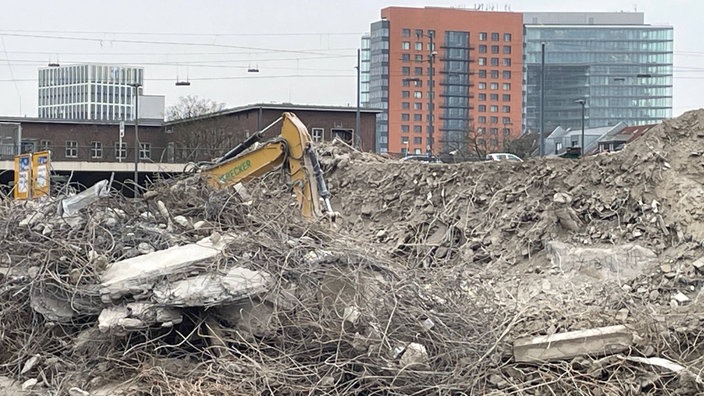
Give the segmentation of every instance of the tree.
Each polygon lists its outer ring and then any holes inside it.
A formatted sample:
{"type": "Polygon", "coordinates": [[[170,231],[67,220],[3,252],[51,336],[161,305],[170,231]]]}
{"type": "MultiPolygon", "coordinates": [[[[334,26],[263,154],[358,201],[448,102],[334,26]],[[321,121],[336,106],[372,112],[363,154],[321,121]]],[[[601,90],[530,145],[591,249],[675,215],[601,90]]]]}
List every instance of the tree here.
{"type": "Polygon", "coordinates": [[[166,117],[167,121],[181,120],[200,116],[220,111],[225,108],[225,104],[216,102],[210,99],[202,98],[198,96],[189,95],[184,97],[180,97],[177,103],[167,108],[166,117]]]}
{"type": "Polygon", "coordinates": [[[526,158],[531,157],[533,153],[538,149],[538,134],[533,132],[528,132],[517,138],[509,141],[504,142],[506,152],[514,154],[522,158],[526,158]]]}

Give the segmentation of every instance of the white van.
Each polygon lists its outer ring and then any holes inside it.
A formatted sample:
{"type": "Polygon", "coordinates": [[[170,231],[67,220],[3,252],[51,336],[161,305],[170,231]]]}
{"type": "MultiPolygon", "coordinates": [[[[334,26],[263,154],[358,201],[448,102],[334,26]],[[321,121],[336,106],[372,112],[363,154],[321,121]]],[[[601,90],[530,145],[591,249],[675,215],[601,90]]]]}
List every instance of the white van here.
{"type": "Polygon", "coordinates": [[[491,153],[486,155],[486,160],[489,161],[504,161],[523,162],[522,159],[517,156],[513,154],[507,153],[491,153]]]}

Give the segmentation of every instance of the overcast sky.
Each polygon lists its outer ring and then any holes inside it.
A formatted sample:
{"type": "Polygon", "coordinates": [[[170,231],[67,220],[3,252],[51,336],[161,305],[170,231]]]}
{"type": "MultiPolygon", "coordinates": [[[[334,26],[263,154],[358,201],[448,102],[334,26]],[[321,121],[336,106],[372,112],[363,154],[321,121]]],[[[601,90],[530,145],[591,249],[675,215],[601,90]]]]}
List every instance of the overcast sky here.
{"type": "MultiPolygon", "coordinates": [[[[145,94],[165,95],[167,106],[176,102],[179,96],[194,95],[225,103],[229,107],[264,102],[328,105],[354,105],[356,100],[356,51],[363,33],[368,32],[370,23],[379,19],[380,9],[387,6],[440,6],[474,8],[479,2],[406,0],[401,2],[374,0],[271,0],[255,1],[233,0],[121,0],[117,1],[53,0],[4,1],[0,22],[0,116],[37,116],[37,70],[51,62],[66,64],[86,62],[130,64],[145,67],[145,94]],[[174,86],[177,79],[192,82],[187,88],[174,86]],[[248,73],[249,68],[258,68],[260,73],[248,73]]],[[[673,25],[675,34],[674,115],[702,106],[704,87],[704,50],[701,39],[704,28],[696,16],[704,14],[704,0],[590,0],[505,0],[501,2],[484,2],[502,10],[507,6],[516,11],[644,11],[646,23],[673,25]]]]}

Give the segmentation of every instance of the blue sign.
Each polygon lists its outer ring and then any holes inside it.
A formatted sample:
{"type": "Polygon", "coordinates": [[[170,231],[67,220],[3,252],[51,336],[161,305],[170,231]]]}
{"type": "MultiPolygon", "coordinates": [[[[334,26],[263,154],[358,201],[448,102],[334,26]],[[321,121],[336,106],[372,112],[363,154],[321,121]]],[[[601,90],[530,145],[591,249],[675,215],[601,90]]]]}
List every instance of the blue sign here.
{"type": "Polygon", "coordinates": [[[21,157],[19,160],[19,167],[20,171],[28,171],[30,168],[30,158],[28,157],[21,157]]]}

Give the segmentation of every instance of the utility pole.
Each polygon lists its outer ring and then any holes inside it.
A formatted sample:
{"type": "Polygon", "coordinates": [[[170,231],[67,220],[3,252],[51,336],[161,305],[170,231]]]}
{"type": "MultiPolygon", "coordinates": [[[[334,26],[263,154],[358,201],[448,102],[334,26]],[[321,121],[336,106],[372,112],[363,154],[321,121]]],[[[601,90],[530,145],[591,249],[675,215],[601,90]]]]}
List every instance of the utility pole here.
{"type": "Polygon", "coordinates": [[[545,155],[544,140],[544,112],[545,114],[544,108],[545,94],[544,96],[545,86],[545,51],[546,43],[542,41],[541,46],[541,54],[540,87],[540,131],[539,154],[541,158],[545,155]]]}
{"type": "Polygon", "coordinates": [[[361,82],[361,71],[360,67],[361,61],[361,50],[357,48],[357,57],[356,74],[357,82],[356,99],[356,108],[355,127],[354,140],[353,144],[359,149],[361,148],[361,138],[360,134],[361,122],[360,118],[361,82]]]}
{"type": "Polygon", "coordinates": [[[142,86],[138,83],[136,83],[131,86],[134,88],[135,95],[135,99],[134,106],[135,104],[134,117],[135,145],[134,172],[134,177],[135,189],[134,193],[136,199],[140,195],[138,179],[138,166],[140,157],[141,147],[139,140],[139,134],[138,130],[139,126],[139,87],[142,86]]]}
{"type": "Polygon", "coordinates": [[[434,133],[434,61],[436,53],[434,43],[434,35],[433,31],[428,33],[430,39],[429,60],[429,103],[428,136],[428,154],[429,156],[433,155],[434,133]]]}
{"type": "Polygon", "coordinates": [[[585,108],[586,100],[584,99],[579,99],[574,102],[581,105],[581,138],[580,157],[584,157],[586,153],[585,150],[585,108]]]}

